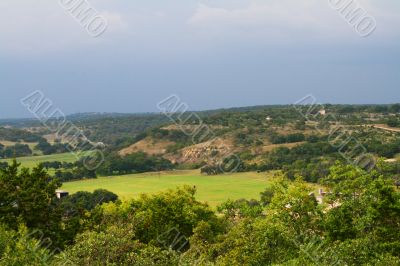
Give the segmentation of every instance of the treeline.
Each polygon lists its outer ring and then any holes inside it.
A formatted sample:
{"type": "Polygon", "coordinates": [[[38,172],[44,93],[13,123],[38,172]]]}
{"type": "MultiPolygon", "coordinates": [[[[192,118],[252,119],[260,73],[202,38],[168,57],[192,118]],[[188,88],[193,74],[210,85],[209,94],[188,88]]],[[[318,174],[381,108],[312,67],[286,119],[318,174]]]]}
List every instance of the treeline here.
{"type": "Polygon", "coordinates": [[[9,146],[5,146],[0,143],[0,158],[11,158],[28,156],[32,155],[32,151],[27,144],[23,144],[17,143],[15,145],[9,146]]]}
{"type": "Polygon", "coordinates": [[[43,151],[41,152],[45,155],[49,155],[52,154],[69,152],[69,151],[73,150],[72,146],[68,144],[58,143],[56,143],[52,145],[45,139],[41,139],[35,147],[35,150],[43,151]]]}
{"type": "Polygon", "coordinates": [[[295,133],[286,135],[282,135],[275,133],[274,133],[269,136],[270,143],[274,144],[293,143],[297,142],[301,142],[306,140],[306,138],[304,134],[300,133],[295,133]]]}
{"type": "Polygon", "coordinates": [[[279,147],[270,152],[266,153],[263,161],[260,165],[260,170],[264,171],[269,170],[277,170],[281,169],[284,165],[290,165],[299,160],[309,162],[313,159],[320,157],[327,157],[331,156],[339,158],[338,153],[337,155],[338,150],[328,142],[318,142],[314,143],[306,143],[296,146],[292,148],[283,147],[279,147]]]}
{"type": "Polygon", "coordinates": [[[255,159],[255,155],[248,152],[239,153],[238,156],[232,156],[217,164],[208,164],[201,166],[200,170],[202,174],[211,175],[215,175],[233,172],[243,172],[254,171],[261,172],[273,170],[281,170],[289,179],[294,180],[298,176],[303,176],[306,182],[317,183],[321,179],[327,176],[329,172],[329,168],[334,165],[337,161],[346,161],[339,153],[337,149],[325,142],[317,142],[315,143],[304,143],[293,148],[279,147],[267,153],[256,163],[247,163],[255,159]]]}
{"type": "Polygon", "coordinates": [[[95,171],[100,175],[119,175],[137,173],[157,171],[169,170],[173,169],[174,165],[170,161],[159,156],[152,156],[142,152],[138,152],[125,156],[121,156],[117,153],[111,153],[106,155],[104,163],[95,171]]]}
{"type": "Polygon", "coordinates": [[[283,147],[279,147],[265,154],[260,158],[260,162],[251,164],[245,162],[249,160],[251,161],[254,156],[248,153],[242,153],[238,155],[244,162],[241,171],[260,171],[283,170],[287,177],[294,180],[297,175],[304,176],[306,181],[315,183],[319,180],[327,175],[329,167],[333,165],[337,161],[344,161],[344,158],[338,153],[338,149],[327,142],[318,141],[316,142],[309,142],[301,144],[292,148],[283,147]]]}
{"type": "Polygon", "coordinates": [[[15,128],[10,128],[0,127],[0,140],[4,140],[14,142],[22,141],[27,142],[34,143],[32,142],[37,142],[43,139],[40,135],[35,134],[26,130],[15,128]]]}
{"type": "Polygon", "coordinates": [[[79,128],[85,128],[84,133],[87,138],[94,142],[102,142],[108,146],[111,151],[116,151],[131,144],[136,142],[144,137],[143,134],[147,130],[165,124],[169,121],[165,115],[159,114],[101,114],[97,115],[85,115],[70,117],[71,121],[79,128]]]}
{"type": "Polygon", "coordinates": [[[400,127],[400,119],[397,115],[396,117],[392,117],[388,119],[387,118],[386,124],[391,127],[400,127]]]}
{"type": "Polygon", "coordinates": [[[159,156],[151,156],[142,152],[138,152],[125,156],[121,156],[116,153],[110,153],[106,154],[104,162],[96,169],[88,169],[84,163],[87,157],[83,157],[73,163],[62,162],[58,161],[52,161],[42,162],[41,166],[46,169],[55,169],[53,177],[62,182],[74,181],[75,180],[96,178],[99,176],[105,176],[120,175],[138,173],[159,171],[170,170],[174,168],[174,165],[170,161],[159,156]]]}
{"type": "Polygon", "coordinates": [[[97,178],[97,174],[94,170],[90,170],[85,167],[81,166],[77,166],[69,170],[56,170],[54,176],[56,179],[62,182],[74,181],[84,179],[90,179],[97,178]]]}
{"type": "Polygon", "coordinates": [[[373,141],[365,142],[365,146],[368,151],[373,153],[381,157],[392,158],[396,156],[396,155],[400,153],[400,138],[393,140],[388,143],[383,143],[380,141],[373,141]]]}
{"type": "Polygon", "coordinates": [[[51,168],[56,170],[61,169],[72,169],[76,164],[77,163],[72,163],[56,161],[48,161],[46,162],[42,162],[41,164],[45,169],[49,169],[51,168]]]}
{"type": "Polygon", "coordinates": [[[56,161],[49,161],[40,163],[41,167],[47,170],[50,169],[55,169],[53,177],[54,178],[61,182],[65,182],[78,180],[85,179],[97,178],[96,170],[89,169],[83,163],[86,158],[84,157],[73,163],[64,162],[56,161]]]}

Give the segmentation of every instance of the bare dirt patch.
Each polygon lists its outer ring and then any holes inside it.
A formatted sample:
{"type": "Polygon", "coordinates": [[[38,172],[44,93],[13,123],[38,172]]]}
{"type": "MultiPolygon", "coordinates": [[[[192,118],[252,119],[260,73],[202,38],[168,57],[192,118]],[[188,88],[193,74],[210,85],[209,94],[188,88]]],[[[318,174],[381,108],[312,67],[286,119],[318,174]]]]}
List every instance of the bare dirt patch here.
{"type": "Polygon", "coordinates": [[[175,154],[168,154],[164,156],[166,158],[170,160],[175,163],[191,163],[210,162],[215,161],[232,153],[236,150],[232,139],[213,138],[215,139],[204,142],[186,147],[180,150],[175,154]]]}
{"type": "Polygon", "coordinates": [[[149,137],[146,138],[136,143],[135,143],[130,146],[119,151],[120,156],[125,156],[133,153],[141,151],[146,153],[150,155],[158,155],[165,154],[167,151],[168,146],[175,144],[175,142],[163,140],[156,140],[149,137]]]}
{"type": "Polygon", "coordinates": [[[375,128],[380,129],[393,132],[400,132],[400,128],[389,127],[389,126],[382,124],[377,124],[372,126],[375,128]]]}

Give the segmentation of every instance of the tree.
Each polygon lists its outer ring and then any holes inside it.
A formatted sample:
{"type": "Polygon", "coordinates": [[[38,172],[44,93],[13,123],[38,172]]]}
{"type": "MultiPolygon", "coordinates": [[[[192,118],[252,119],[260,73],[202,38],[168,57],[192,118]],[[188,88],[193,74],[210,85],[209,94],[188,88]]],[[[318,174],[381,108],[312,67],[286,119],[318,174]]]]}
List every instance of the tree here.
{"type": "Polygon", "coordinates": [[[69,203],[76,208],[82,208],[89,211],[93,209],[98,205],[100,205],[104,203],[112,202],[116,202],[118,200],[118,196],[115,194],[109,191],[102,189],[98,189],[93,192],[94,193],[84,191],[80,191],[73,194],[65,198],[63,198],[63,203],[65,204],[69,203]]]}
{"type": "Polygon", "coordinates": [[[394,117],[390,118],[387,120],[387,125],[390,127],[396,127],[400,125],[400,123],[398,119],[394,117]]]}
{"type": "Polygon", "coordinates": [[[36,150],[38,150],[42,151],[45,155],[51,154],[55,151],[54,150],[51,145],[51,143],[50,145],[46,139],[42,139],[44,140],[40,140],[38,144],[35,147],[36,150]]]}
{"type": "Polygon", "coordinates": [[[50,244],[44,238],[38,239],[32,238],[33,234],[29,232],[26,227],[22,226],[16,231],[7,229],[4,225],[0,225],[0,265],[49,265],[52,260],[52,256],[55,250],[48,250],[52,248],[48,246],[49,249],[42,247],[50,244]]]}
{"type": "Polygon", "coordinates": [[[228,218],[234,218],[232,219],[247,217],[258,217],[262,215],[263,208],[262,207],[260,203],[256,200],[252,199],[253,200],[240,199],[235,201],[229,200],[225,202],[217,208],[218,212],[222,213],[228,218]]]}
{"type": "Polygon", "coordinates": [[[32,152],[28,145],[18,143],[13,146],[9,146],[4,148],[2,152],[0,151],[0,155],[2,153],[2,157],[7,158],[20,157],[24,156],[28,156],[32,154],[32,152]]]}
{"type": "Polygon", "coordinates": [[[19,164],[14,160],[12,164],[5,169],[0,169],[0,222],[13,229],[17,230],[20,223],[24,223],[28,229],[38,229],[42,231],[44,235],[51,238],[54,242],[58,242],[60,237],[62,212],[55,194],[55,190],[61,185],[58,181],[54,180],[45,172],[41,166],[35,167],[31,171],[26,168],[19,169],[19,164]]]}
{"type": "Polygon", "coordinates": [[[5,169],[9,166],[8,162],[0,162],[0,169],[5,169]]]}
{"type": "Polygon", "coordinates": [[[90,223],[93,228],[107,228],[116,224],[120,227],[128,228],[133,227],[135,238],[142,243],[151,244],[160,248],[167,249],[171,248],[177,250],[184,251],[189,247],[189,243],[188,239],[192,236],[194,228],[202,221],[207,222],[215,233],[221,229],[221,222],[216,215],[208,205],[195,200],[195,196],[196,189],[192,187],[186,186],[175,190],[170,190],[152,195],[141,195],[138,199],[132,200],[123,204],[115,203],[105,204],[93,210],[90,223]]]}
{"type": "Polygon", "coordinates": [[[377,253],[389,253],[395,256],[400,253],[400,233],[399,229],[400,221],[400,195],[393,184],[393,180],[380,174],[378,170],[367,172],[353,166],[344,166],[339,164],[332,168],[330,175],[323,180],[324,184],[329,187],[331,193],[327,198],[327,203],[334,207],[327,214],[324,220],[324,224],[327,232],[327,237],[333,241],[339,240],[344,241],[349,241],[355,239],[372,239],[374,244],[370,247],[370,252],[374,251],[377,253]]]}
{"type": "Polygon", "coordinates": [[[113,226],[102,232],[86,232],[78,236],[76,240],[76,244],[68,249],[57,257],[56,262],[57,265],[135,265],[140,266],[144,265],[177,266],[179,259],[178,254],[170,250],[165,250],[149,245],[144,244],[134,240],[134,232],[128,228],[124,228],[113,226]]]}
{"type": "Polygon", "coordinates": [[[214,165],[206,165],[202,167],[200,171],[202,174],[211,175],[215,175],[222,174],[223,172],[221,168],[221,167],[214,165]]]}

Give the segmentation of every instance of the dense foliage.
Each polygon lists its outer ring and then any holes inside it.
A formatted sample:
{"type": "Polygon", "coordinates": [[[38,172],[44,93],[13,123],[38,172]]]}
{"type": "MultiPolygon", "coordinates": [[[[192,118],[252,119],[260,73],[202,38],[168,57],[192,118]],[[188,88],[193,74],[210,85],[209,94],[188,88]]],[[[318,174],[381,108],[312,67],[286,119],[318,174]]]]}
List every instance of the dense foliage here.
{"type": "Polygon", "coordinates": [[[146,172],[166,170],[172,169],[173,165],[170,161],[159,156],[150,156],[145,153],[141,152],[137,152],[126,156],[121,156],[115,153],[111,153],[105,158],[105,162],[97,169],[97,173],[101,175],[118,175],[125,174],[146,172]]]}
{"type": "Polygon", "coordinates": [[[88,210],[92,209],[99,204],[117,200],[117,196],[110,192],[103,190],[98,190],[93,193],[86,194],[83,198],[80,194],[58,199],[55,192],[61,185],[59,181],[49,176],[42,166],[30,170],[26,168],[19,168],[19,164],[15,161],[10,165],[2,170],[0,167],[0,223],[3,227],[1,229],[14,231],[18,235],[18,231],[22,230],[24,235],[27,230],[30,235],[40,241],[44,239],[50,243],[53,249],[57,249],[61,248],[72,240],[77,232],[81,230],[80,221],[84,216],[83,210],[88,210]]]}
{"type": "MultiPolygon", "coordinates": [[[[15,161],[11,164],[0,162],[0,265],[263,265],[400,265],[400,163],[395,159],[400,153],[400,137],[398,133],[383,126],[399,127],[400,104],[390,105],[326,105],[322,113],[303,106],[263,106],[199,112],[200,122],[194,116],[182,125],[169,125],[168,118],[162,115],[113,115],[89,114],[69,117],[75,124],[83,129],[87,138],[105,143],[105,162],[98,168],[90,171],[83,164],[84,157],[73,163],[48,161],[31,170],[20,168],[15,161]],[[229,200],[214,210],[205,203],[196,200],[196,188],[186,186],[152,195],[143,195],[128,201],[120,201],[115,193],[100,189],[90,192],[79,192],[59,199],[54,192],[65,182],[79,179],[175,169],[186,165],[192,165],[201,169],[202,174],[212,175],[241,171],[272,171],[277,174],[266,188],[260,188],[260,199],[229,200]],[[165,154],[151,155],[142,151],[123,156],[119,154],[120,149],[144,139],[168,141],[165,154]],[[345,155],[350,153],[359,145],[376,158],[382,156],[395,162],[387,163],[381,160],[369,171],[351,165],[345,155]],[[213,137],[219,138],[219,142],[196,146],[196,139],[182,129],[195,129],[201,124],[209,126],[213,137]],[[213,161],[201,157],[207,152],[211,153],[213,161]],[[323,188],[326,194],[316,195],[317,188],[323,188]],[[352,146],[345,146],[353,139],[358,141],[352,146]],[[194,158],[183,158],[189,154],[194,154],[194,158]],[[223,154],[220,161],[214,159],[223,154]],[[303,113],[311,115],[306,119],[303,113]]],[[[29,122],[30,129],[0,128],[0,140],[15,142],[0,145],[0,158],[8,158],[31,155],[32,151],[25,142],[36,143],[35,150],[44,154],[62,153],[72,148],[61,141],[51,144],[44,139],[47,129],[32,130],[37,124],[29,122]]],[[[23,125],[15,122],[16,127],[23,125]]]]}
{"type": "Polygon", "coordinates": [[[85,115],[76,115],[67,118],[79,128],[85,128],[84,133],[87,138],[94,142],[104,142],[110,149],[115,150],[121,148],[137,141],[143,138],[143,133],[147,130],[160,125],[167,123],[168,119],[166,116],[159,114],[94,114],[89,114],[85,115]]]}
{"type": "Polygon", "coordinates": [[[142,195],[138,198],[124,202],[118,201],[113,193],[101,190],[92,193],[82,192],[60,199],[55,198],[53,190],[59,186],[40,168],[19,171],[16,162],[0,174],[0,218],[0,263],[4,265],[209,265],[400,265],[400,194],[394,185],[393,174],[398,167],[380,161],[375,169],[370,172],[351,166],[338,163],[333,165],[321,183],[328,192],[319,204],[314,194],[315,187],[305,182],[301,177],[291,180],[280,174],[276,175],[273,182],[261,194],[260,200],[249,200],[227,201],[214,211],[206,204],[197,201],[195,197],[196,189],[188,186],[152,195],[142,195]]]}
{"type": "Polygon", "coordinates": [[[31,132],[30,131],[21,129],[4,127],[0,127],[0,140],[4,140],[14,142],[22,141],[27,142],[37,142],[44,139],[39,135],[31,132]]]}
{"type": "MultiPolygon", "coordinates": [[[[327,104],[314,106],[306,105],[285,105],[236,108],[199,112],[190,112],[165,115],[161,114],[105,114],[93,113],[72,115],[67,118],[72,124],[82,129],[84,134],[91,142],[102,144],[106,158],[106,164],[112,168],[103,167],[96,174],[101,175],[123,174],[172,168],[165,163],[154,162],[148,167],[129,164],[129,160],[143,160],[136,158],[124,159],[117,154],[122,149],[143,140],[150,146],[160,144],[159,150],[154,153],[145,149],[146,145],[141,146],[136,150],[151,154],[157,154],[158,160],[167,159],[177,163],[176,168],[204,167],[205,172],[212,174],[220,171],[213,165],[216,161],[224,159],[227,150],[238,155],[243,162],[243,170],[251,170],[290,169],[292,178],[295,173],[302,172],[301,167],[310,168],[317,164],[331,165],[333,161],[342,159],[339,152],[348,152],[333,142],[337,136],[344,145],[350,138],[355,139],[369,152],[378,157],[395,158],[400,152],[400,134],[384,128],[385,124],[395,128],[399,122],[399,104],[385,105],[333,105],[327,104]],[[195,131],[202,126],[208,133],[204,139],[202,134],[195,131]],[[224,149],[213,143],[206,142],[216,138],[220,141],[217,145],[225,145],[224,149]],[[204,146],[203,150],[195,146],[200,140],[204,146]],[[212,155],[207,155],[207,151],[212,151],[212,155]],[[167,148],[161,145],[168,142],[167,148]],[[123,163],[116,163],[119,159],[123,163]]],[[[0,128],[0,140],[19,141],[32,141],[37,143],[33,151],[34,155],[61,153],[71,150],[73,143],[63,143],[62,135],[68,133],[62,131],[55,135],[38,122],[21,120],[3,122],[7,127],[0,128]],[[45,138],[55,138],[55,143],[50,144],[45,138]]],[[[15,142],[14,146],[0,145],[0,158],[9,158],[32,155],[32,151],[24,144],[15,142]]],[[[82,178],[81,173],[60,170],[58,177],[64,181],[82,178]]],[[[318,178],[306,178],[315,181],[324,175],[318,175],[318,178]]],[[[156,161],[155,157],[149,160],[156,161]]],[[[350,153],[351,147],[347,147],[350,153]]]]}
{"type": "Polygon", "coordinates": [[[16,143],[15,145],[9,146],[5,146],[1,144],[0,145],[0,158],[11,158],[20,157],[29,156],[32,154],[32,150],[30,149],[28,145],[24,144],[16,143]]]}
{"type": "Polygon", "coordinates": [[[68,144],[56,143],[52,145],[51,144],[46,141],[48,140],[43,139],[42,141],[41,139],[35,147],[35,149],[40,151],[45,155],[60,153],[64,153],[73,150],[73,148],[68,144]]]}

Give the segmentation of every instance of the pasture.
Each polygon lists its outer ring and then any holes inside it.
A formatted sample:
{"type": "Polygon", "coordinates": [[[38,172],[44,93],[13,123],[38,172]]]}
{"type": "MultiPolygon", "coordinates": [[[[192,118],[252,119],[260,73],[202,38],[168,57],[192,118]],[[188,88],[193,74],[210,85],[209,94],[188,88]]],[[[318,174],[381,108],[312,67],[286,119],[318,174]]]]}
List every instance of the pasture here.
{"type": "Polygon", "coordinates": [[[143,193],[154,193],[174,188],[185,185],[196,186],[197,190],[196,199],[204,202],[208,202],[211,206],[215,206],[229,199],[235,200],[240,198],[253,199],[259,199],[259,193],[263,191],[272,179],[272,174],[251,172],[243,173],[238,173],[210,176],[200,174],[199,170],[182,170],[180,171],[175,171],[156,173],[147,173],[108,177],[100,177],[96,179],[90,179],[64,183],[62,189],[71,193],[79,191],[93,191],[100,188],[109,190],[117,194],[122,199],[128,199],[136,197],[143,193]]]}
{"type": "MultiPolygon", "coordinates": [[[[23,167],[32,168],[38,165],[39,163],[49,161],[71,162],[75,162],[78,158],[72,153],[60,153],[62,154],[58,154],[48,155],[38,156],[20,157],[16,158],[18,163],[21,163],[22,168],[23,167]]],[[[14,159],[2,159],[0,161],[5,162],[11,163],[14,159]]]]}

